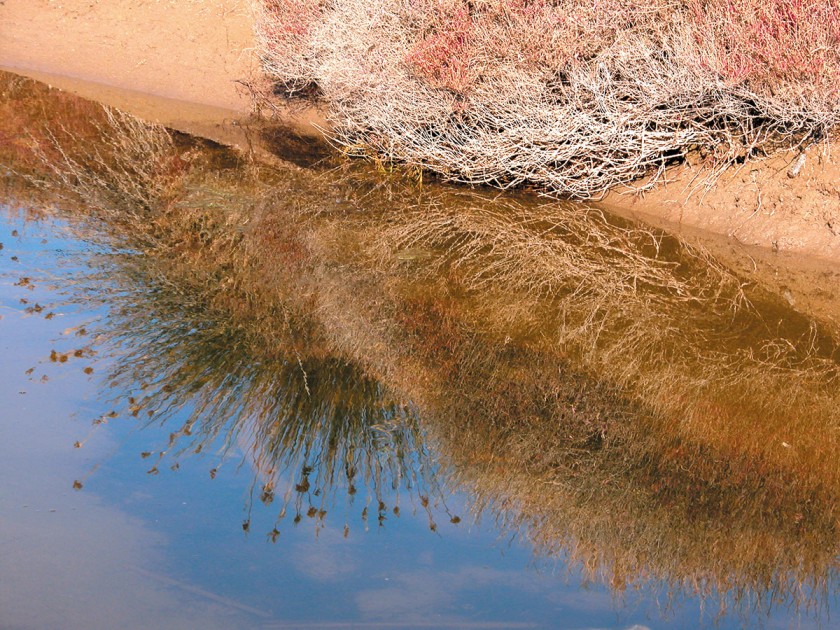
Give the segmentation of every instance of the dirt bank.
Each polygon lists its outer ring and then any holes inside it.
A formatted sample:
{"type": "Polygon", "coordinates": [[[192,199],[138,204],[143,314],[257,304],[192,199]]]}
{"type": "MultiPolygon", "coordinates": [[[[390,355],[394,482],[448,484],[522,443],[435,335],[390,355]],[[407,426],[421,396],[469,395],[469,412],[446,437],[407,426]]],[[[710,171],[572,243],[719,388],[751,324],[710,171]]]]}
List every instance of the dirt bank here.
{"type": "MultiPolygon", "coordinates": [[[[0,67],[181,131],[245,149],[255,148],[246,121],[254,111],[253,89],[258,89],[263,78],[253,49],[252,20],[246,0],[7,0],[0,2],[0,67]]],[[[321,135],[317,128],[327,126],[323,115],[313,108],[281,117],[301,135],[321,135]]]]}
{"type": "Polygon", "coordinates": [[[0,7],[0,66],[60,75],[244,113],[251,110],[250,96],[238,81],[253,80],[259,67],[251,51],[251,25],[246,1],[242,0],[6,0],[0,7]]]}
{"type": "Polygon", "coordinates": [[[791,177],[802,159],[798,153],[782,153],[763,160],[754,161],[725,172],[709,186],[704,183],[711,175],[708,169],[695,165],[681,166],[670,171],[665,183],[644,194],[613,192],[602,201],[604,206],[634,217],[667,225],[689,226],[727,236],[737,243],[760,246],[775,252],[794,252],[840,261],[840,165],[836,152],[824,144],[806,150],[798,175],[791,177]]]}
{"type": "MultiPolygon", "coordinates": [[[[227,122],[250,114],[253,108],[250,85],[258,84],[262,78],[253,50],[252,19],[247,0],[9,0],[0,5],[0,66],[177,128],[241,147],[251,140],[227,122]]],[[[612,193],[603,202],[604,206],[676,229],[688,226],[725,235],[737,243],[840,261],[840,163],[822,147],[812,147],[797,178],[788,178],[788,170],[798,155],[784,155],[751,164],[725,174],[710,190],[695,185],[708,174],[699,167],[683,166],[669,173],[668,182],[642,196],[612,193]]],[[[319,113],[310,111],[288,118],[302,133],[315,133],[326,121],[319,113]]]]}

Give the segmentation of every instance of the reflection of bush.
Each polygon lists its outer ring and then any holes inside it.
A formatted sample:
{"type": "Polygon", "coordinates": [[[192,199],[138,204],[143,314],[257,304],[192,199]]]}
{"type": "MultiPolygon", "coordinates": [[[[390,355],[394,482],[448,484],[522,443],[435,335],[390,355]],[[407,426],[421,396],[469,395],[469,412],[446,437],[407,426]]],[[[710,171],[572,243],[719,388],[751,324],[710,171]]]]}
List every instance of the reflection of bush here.
{"type": "MultiPolygon", "coordinates": [[[[663,580],[678,590],[790,602],[832,585],[837,538],[838,436],[837,342],[833,334],[769,293],[748,285],[709,256],[673,237],[578,206],[536,203],[373,176],[362,166],[322,174],[241,163],[224,151],[170,144],[164,153],[190,151],[191,158],[157,203],[126,210],[99,192],[85,205],[87,190],[55,173],[91,154],[91,147],[60,144],[63,154],[40,173],[62,194],[65,213],[103,219],[93,223],[112,241],[144,254],[119,253],[102,260],[114,283],[112,339],[126,354],[117,384],[146,383],[136,402],[160,418],[179,418],[171,448],[221,441],[247,446],[264,477],[263,500],[274,498],[274,482],[288,469],[297,512],[323,518],[328,497],[367,478],[373,499],[391,484],[433,486],[419,427],[432,438],[451,486],[468,489],[479,512],[517,530],[543,553],[572,555],[589,573],[619,588],[663,580]]],[[[95,145],[101,156],[120,144],[95,145]]]]}
{"type": "MultiPolygon", "coordinates": [[[[580,208],[553,206],[536,207],[470,193],[443,193],[427,188],[423,196],[391,188],[382,212],[367,195],[359,208],[309,213],[300,241],[312,254],[317,313],[339,348],[416,402],[434,443],[450,465],[450,483],[471,490],[478,511],[525,535],[540,552],[571,555],[594,576],[621,587],[663,580],[675,589],[711,594],[717,590],[749,607],[754,597],[770,597],[760,605],[806,601],[833,580],[836,531],[838,394],[835,338],[780,300],[742,282],[714,261],[678,240],[580,208]]],[[[264,220],[273,227],[284,214],[266,214],[264,220]]]]}
{"type": "Polygon", "coordinates": [[[773,0],[591,1],[573,0],[428,0],[405,2],[398,0],[255,0],[259,47],[267,72],[290,91],[317,86],[329,106],[335,137],[353,153],[369,153],[426,167],[455,180],[509,186],[531,181],[559,194],[587,197],[646,174],[660,175],[664,166],[700,149],[716,164],[727,164],[782,145],[791,146],[825,134],[840,121],[840,13],[834,0],[773,0]]]}
{"type": "MultiPolygon", "coordinates": [[[[242,448],[262,479],[261,500],[268,502],[281,495],[280,514],[289,502],[297,512],[324,517],[340,490],[381,507],[384,495],[404,486],[425,497],[432,479],[419,430],[412,412],[347,360],[333,355],[319,330],[304,311],[264,278],[269,247],[291,264],[300,264],[302,258],[265,234],[244,230],[266,188],[239,170],[243,163],[229,151],[205,149],[200,141],[171,136],[166,130],[113,110],[56,105],[52,99],[67,100],[28,81],[18,82],[7,75],[14,91],[8,95],[22,118],[13,122],[31,130],[29,145],[0,148],[0,159],[37,186],[78,231],[79,236],[115,247],[111,254],[96,254],[90,283],[79,277],[73,283],[76,298],[88,304],[98,299],[111,315],[96,337],[116,354],[116,369],[107,379],[133,415],[173,426],[166,452],[177,456],[210,448],[242,448]]],[[[293,170],[288,183],[300,188],[293,170]]]]}
{"type": "MultiPolygon", "coordinates": [[[[95,138],[97,134],[95,121],[103,112],[99,105],[70,95],[57,92],[45,99],[46,88],[39,89],[35,82],[0,70],[0,158],[4,167],[23,174],[43,163],[33,151],[33,143],[44,142],[47,130],[43,126],[47,120],[61,120],[59,128],[51,127],[51,134],[70,143],[77,143],[88,138],[95,138]]],[[[52,152],[51,157],[57,159],[59,155],[52,152]]],[[[41,148],[46,148],[45,142],[41,148]]]]}
{"type": "MultiPolygon", "coordinates": [[[[510,200],[489,201],[465,192],[440,197],[430,190],[420,204],[415,194],[388,198],[392,210],[374,217],[356,212],[320,217],[306,243],[318,258],[342,270],[340,283],[325,274],[319,289],[322,317],[328,317],[333,335],[347,325],[348,352],[362,356],[371,352],[351,345],[383,347],[419,344],[425,353],[435,345],[443,349],[418,361],[418,370],[441,368],[451,375],[453,340],[442,337],[462,320],[496,339],[537,346],[553,355],[557,363],[606,384],[622,396],[650,411],[638,432],[652,431],[668,440],[675,436],[704,445],[728,459],[746,457],[769,470],[794,471],[801,482],[812,488],[840,482],[833,454],[838,451],[837,346],[831,334],[778,299],[746,285],[707,256],[678,240],[580,208],[553,206],[529,207],[510,200]],[[384,293],[393,300],[383,332],[391,342],[377,339],[368,322],[382,319],[362,298],[378,303],[384,293]],[[365,311],[352,319],[345,305],[355,303],[365,311]],[[407,306],[424,295],[424,310],[407,306]],[[360,279],[345,289],[357,267],[360,279]]],[[[385,375],[393,371],[393,359],[383,355],[379,369],[385,375]]],[[[618,422],[610,431],[625,432],[625,422],[618,422]]]]}
{"type": "Polygon", "coordinates": [[[424,448],[414,416],[350,363],[335,357],[307,355],[307,346],[297,347],[309,334],[278,317],[273,333],[253,329],[250,320],[218,308],[208,310],[201,301],[190,303],[190,297],[204,298],[200,286],[191,286],[183,268],[173,272],[161,261],[149,256],[138,259],[132,256],[115,260],[114,273],[110,274],[113,296],[108,302],[112,314],[105,330],[110,345],[120,358],[116,371],[109,376],[112,387],[128,392],[142,382],[144,389],[136,394],[136,408],[147,411],[155,423],[174,423],[168,450],[178,455],[212,447],[245,449],[246,457],[261,478],[261,500],[269,504],[280,492],[282,514],[291,500],[297,516],[313,507],[322,520],[335,501],[336,492],[343,488],[351,500],[361,490],[362,500],[382,502],[384,494],[403,484],[424,488],[424,448]]]}

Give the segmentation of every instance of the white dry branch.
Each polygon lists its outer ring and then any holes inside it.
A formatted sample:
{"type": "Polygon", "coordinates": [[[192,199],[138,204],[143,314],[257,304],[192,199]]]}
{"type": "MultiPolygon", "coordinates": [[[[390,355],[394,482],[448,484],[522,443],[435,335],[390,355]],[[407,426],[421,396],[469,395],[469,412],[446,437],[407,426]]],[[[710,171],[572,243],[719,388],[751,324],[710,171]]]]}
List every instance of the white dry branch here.
{"type": "Polygon", "coordinates": [[[822,137],[840,121],[840,95],[816,91],[787,80],[770,87],[728,80],[714,52],[721,48],[714,31],[701,34],[690,7],[703,6],[703,0],[658,0],[639,10],[626,0],[595,3],[601,10],[579,0],[526,3],[498,0],[474,3],[473,13],[493,6],[492,19],[462,18],[463,36],[451,30],[462,0],[256,0],[258,45],[266,71],[291,91],[300,86],[317,85],[329,109],[333,140],[352,154],[405,163],[434,171],[453,181],[504,187],[532,184],[556,195],[590,199],[613,187],[646,178],[643,187],[653,186],[670,164],[699,149],[707,152],[717,167],[777,149],[798,147],[811,138],[822,137]],[[447,77],[429,77],[413,61],[419,42],[430,41],[436,32],[452,48],[439,51],[447,77]],[[512,6],[544,6],[544,12],[512,14],[512,6]],[[277,17],[297,6],[295,28],[277,17]],[[579,51],[577,41],[586,41],[592,50],[579,51]]]}

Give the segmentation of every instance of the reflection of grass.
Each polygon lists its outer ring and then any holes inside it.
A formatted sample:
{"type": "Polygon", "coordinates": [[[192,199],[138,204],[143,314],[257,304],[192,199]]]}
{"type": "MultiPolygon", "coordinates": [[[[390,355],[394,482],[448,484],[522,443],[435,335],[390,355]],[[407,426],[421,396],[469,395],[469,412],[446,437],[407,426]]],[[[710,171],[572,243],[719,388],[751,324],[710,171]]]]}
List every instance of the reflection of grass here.
{"type": "MultiPolygon", "coordinates": [[[[595,576],[621,588],[661,578],[680,589],[709,594],[717,590],[748,606],[752,597],[771,597],[765,604],[805,602],[833,580],[836,530],[838,400],[836,342],[829,332],[758,288],[748,286],[704,255],[675,239],[579,209],[552,206],[535,209],[507,200],[488,201],[475,194],[426,192],[424,199],[395,187],[386,193],[388,211],[378,212],[368,196],[361,202],[373,211],[318,209],[300,240],[314,260],[319,315],[340,347],[415,399],[441,451],[451,463],[455,481],[474,492],[477,511],[492,514],[506,527],[522,531],[544,553],[569,553],[595,576]]],[[[280,229],[269,214],[268,229],[280,229]]]]}
{"type": "Polygon", "coordinates": [[[473,496],[475,513],[494,520],[503,531],[521,532],[539,554],[571,558],[589,579],[605,582],[617,590],[636,589],[661,580],[675,592],[729,596],[738,610],[755,605],[761,611],[782,605],[819,602],[823,590],[834,586],[838,537],[836,521],[836,488],[805,486],[799,471],[779,471],[734,450],[727,453],[651,424],[657,420],[651,410],[628,402],[614,387],[596,383],[565,367],[551,348],[539,343],[496,347],[461,331],[454,371],[459,377],[424,386],[423,416],[435,443],[451,464],[454,482],[473,496]]]}
{"type": "MultiPolygon", "coordinates": [[[[58,195],[70,193],[77,199],[83,199],[102,213],[118,213],[124,215],[134,215],[140,220],[165,207],[170,188],[185,164],[176,152],[170,134],[161,126],[146,124],[131,116],[109,108],[103,108],[100,116],[101,122],[96,123],[97,139],[82,151],[70,153],[65,150],[66,140],[62,141],[48,126],[44,131],[46,141],[35,145],[34,151],[52,175],[44,180],[45,185],[54,186],[58,195]]],[[[65,129],[61,129],[63,137],[71,134],[65,129]]]]}
{"type": "MultiPolygon", "coordinates": [[[[38,99],[51,103],[33,82],[15,82],[12,91],[26,103],[33,143],[11,164],[59,205],[83,236],[118,246],[116,253],[95,257],[100,270],[89,277],[103,285],[73,289],[85,303],[97,296],[109,307],[110,316],[98,339],[106,338],[117,357],[117,369],[108,379],[114,388],[126,390],[128,413],[162,424],[176,422],[166,453],[181,454],[214,446],[245,448],[262,481],[261,500],[268,502],[285,493],[281,514],[292,497],[298,518],[303,512],[323,518],[342,486],[351,500],[360,491],[366,504],[374,500],[382,517],[384,494],[409,486],[419,495],[431,480],[422,439],[413,414],[349,362],[330,354],[316,328],[259,281],[261,250],[255,250],[242,229],[256,203],[237,189],[239,160],[227,152],[201,151],[201,144],[171,136],[166,130],[112,110],[86,109],[77,121],[74,109],[49,108],[51,120],[39,120],[38,99]],[[277,486],[294,477],[287,491],[277,486]],[[73,131],[86,129],[76,142],[73,131]]],[[[11,153],[0,151],[0,160],[11,162],[11,153]]],[[[253,195],[264,189],[255,181],[253,195]]]]}
{"type": "Polygon", "coordinates": [[[61,121],[61,129],[53,129],[54,134],[74,142],[81,142],[96,135],[93,121],[101,109],[97,104],[55,91],[48,100],[44,98],[45,89],[38,89],[34,81],[15,75],[0,71],[0,150],[3,166],[19,171],[26,171],[36,167],[41,162],[32,150],[32,145],[44,132],[43,124],[49,120],[61,121]]]}
{"type": "Polygon", "coordinates": [[[217,309],[208,310],[182,270],[168,277],[165,263],[150,256],[117,258],[110,283],[116,290],[109,302],[111,314],[105,331],[119,356],[117,372],[109,376],[114,387],[129,391],[141,383],[134,410],[148,412],[155,423],[176,423],[168,449],[180,453],[217,445],[242,447],[262,479],[261,500],[272,501],[280,483],[296,477],[285,496],[284,506],[296,488],[295,506],[299,517],[303,501],[315,502],[321,519],[329,508],[339,487],[351,496],[366,488],[379,503],[386,489],[404,482],[422,486],[423,446],[413,416],[350,363],[327,356],[300,356],[297,338],[308,334],[280,326],[270,335],[271,347],[265,335],[249,329],[247,322],[217,309]]]}
{"type": "MultiPolygon", "coordinates": [[[[426,278],[440,310],[458,309],[458,316],[474,319],[480,328],[503,338],[515,327],[523,343],[538,343],[566,363],[605,382],[651,411],[646,427],[669,440],[675,435],[708,447],[726,457],[748,457],[769,470],[795,471],[801,482],[811,487],[840,483],[840,473],[833,458],[838,448],[839,418],[837,344],[827,329],[811,322],[774,297],[747,286],[707,256],[672,238],[630,225],[614,224],[598,213],[554,206],[531,209],[506,200],[479,206],[480,200],[461,194],[461,205],[437,203],[412,211],[394,213],[367,224],[363,218],[349,218],[341,233],[351,230],[369,253],[360,262],[390,274],[389,287],[403,282],[404,291],[416,293],[418,278],[426,278]],[[432,252],[431,257],[409,265],[397,255],[407,249],[432,252]]],[[[621,422],[610,431],[625,432],[621,422]]],[[[395,292],[394,299],[405,300],[403,293],[395,292]]],[[[335,238],[326,230],[321,238],[335,238]]]]}
{"type": "MultiPolygon", "coordinates": [[[[319,487],[322,496],[354,474],[370,476],[374,493],[393,482],[413,483],[422,449],[413,417],[396,400],[411,400],[451,469],[452,481],[472,491],[477,509],[519,530],[542,552],[571,555],[592,574],[620,588],[660,579],[689,592],[721,591],[748,603],[751,596],[799,602],[801,583],[827,588],[833,580],[839,476],[836,461],[840,406],[834,334],[676,238],[580,207],[536,204],[402,181],[354,170],[315,174],[294,168],[267,171],[195,145],[188,163],[154,204],[126,211],[96,192],[91,210],[115,242],[142,250],[143,258],[120,254],[116,259],[115,336],[127,353],[122,383],[147,382],[142,405],[166,419],[188,402],[192,416],[173,435],[179,444],[189,431],[198,444],[220,437],[259,445],[253,456],[269,479],[262,495],[272,498],[271,476],[289,467],[302,500],[319,487]]],[[[53,176],[71,160],[61,158],[48,169],[66,197],[85,202],[88,192],[53,176]]],[[[88,148],[61,145],[76,164],[88,148]]],[[[170,144],[163,155],[187,151],[188,147],[170,144]]],[[[305,511],[318,517],[326,503],[305,511]]]]}

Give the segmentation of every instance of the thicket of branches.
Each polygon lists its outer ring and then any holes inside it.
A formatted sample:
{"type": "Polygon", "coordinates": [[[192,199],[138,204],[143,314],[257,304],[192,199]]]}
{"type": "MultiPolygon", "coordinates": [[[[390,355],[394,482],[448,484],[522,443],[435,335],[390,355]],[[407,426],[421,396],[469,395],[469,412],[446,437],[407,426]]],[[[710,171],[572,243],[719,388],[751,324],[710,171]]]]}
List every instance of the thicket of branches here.
{"type": "Polygon", "coordinates": [[[651,174],[651,186],[667,165],[696,150],[712,165],[721,166],[782,147],[795,147],[827,136],[840,120],[840,2],[834,0],[389,0],[255,0],[259,48],[266,70],[287,93],[320,94],[328,105],[335,139],[352,153],[400,161],[435,171],[453,180],[507,187],[529,182],[561,195],[589,198],[611,187],[651,174]]]}

